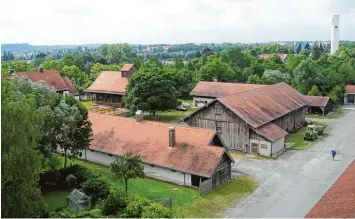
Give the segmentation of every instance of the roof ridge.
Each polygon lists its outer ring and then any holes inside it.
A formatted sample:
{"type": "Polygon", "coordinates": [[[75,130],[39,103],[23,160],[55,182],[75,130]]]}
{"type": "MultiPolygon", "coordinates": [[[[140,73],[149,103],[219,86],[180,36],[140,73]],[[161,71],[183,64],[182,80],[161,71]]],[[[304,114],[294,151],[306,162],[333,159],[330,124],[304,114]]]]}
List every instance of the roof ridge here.
{"type": "MultiPolygon", "coordinates": [[[[143,124],[161,125],[168,126],[170,125],[171,126],[184,128],[188,130],[199,130],[210,133],[214,133],[215,134],[216,132],[212,130],[200,128],[198,127],[193,127],[177,124],[168,123],[156,121],[147,120],[143,120],[143,124]]],[[[133,118],[118,116],[109,115],[96,112],[88,112],[90,113],[101,116],[106,117],[110,117],[118,119],[120,119],[128,121],[135,121],[135,119],[133,118]]]]}

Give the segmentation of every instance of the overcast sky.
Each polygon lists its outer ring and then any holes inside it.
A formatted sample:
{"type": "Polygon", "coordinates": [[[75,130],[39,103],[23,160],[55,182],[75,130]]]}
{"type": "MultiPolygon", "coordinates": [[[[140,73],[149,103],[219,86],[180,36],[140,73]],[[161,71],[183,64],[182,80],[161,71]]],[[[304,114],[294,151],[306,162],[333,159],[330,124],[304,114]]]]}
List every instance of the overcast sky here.
{"type": "Polygon", "coordinates": [[[6,0],[1,2],[1,43],[27,43],[38,45],[104,43],[119,43],[123,42],[132,43],[184,43],[191,42],[195,43],[212,42],[216,43],[227,42],[260,42],[290,40],[330,40],[331,20],[333,14],[340,14],[340,39],[347,40],[355,40],[355,0],[6,0]]]}

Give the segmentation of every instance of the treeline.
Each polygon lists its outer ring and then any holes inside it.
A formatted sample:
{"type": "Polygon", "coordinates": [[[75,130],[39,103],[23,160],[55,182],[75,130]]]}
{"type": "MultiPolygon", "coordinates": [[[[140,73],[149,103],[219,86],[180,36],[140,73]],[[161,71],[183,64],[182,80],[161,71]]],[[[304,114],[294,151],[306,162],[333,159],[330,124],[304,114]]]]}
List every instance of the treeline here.
{"type": "MultiPolygon", "coordinates": [[[[37,57],[30,63],[15,61],[3,62],[2,69],[3,74],[8,72],[11,68],[18,72],[36,70],[40,65],[45,69],[55,69],[72,80],[77,90],[82,91],[90,85],[103,70],[119,70],[124,63],[134,63],[141,72],[161,73],[170,77],[166,79],[173,86],[176,92],[174,96],[181,98],[188,98],[189,94],[198,81],[202,80],[211,81],[271,84],[283,81],[290,84],[303,94],[324,95],[329,95],[335,103],[341,103],[345,84],[355,84],[355,42],[341,44],[337,53],[331,56],[321,52],[318,46],[313,46],[311,51],[304,51],[300,54],[291,54],[292,47],[273,44],[263,46],[259,45],[250,45],[246,48],[235,47],[219,52],[215,52],[208,47],[189,62],[182,59],[177,59],[170,65],[163,65],[159,60],[154,58],[146,60],[135,53],[130,45],[124,44],[102,45],[94,52],[88,52],[65,54],[60,60],[56,60],[52,57],[37,57]],[[265,53],[275,53],[269,59],[262,59],[257,55],[265,53]],[[289,52],[286,63],[276,53],[284,53],[289,52]]],[[[174,51],[181,48],[170,47],[169,50],[174,51]]],[[[185,44],[194,49],[194,44],[185,44]]]]}

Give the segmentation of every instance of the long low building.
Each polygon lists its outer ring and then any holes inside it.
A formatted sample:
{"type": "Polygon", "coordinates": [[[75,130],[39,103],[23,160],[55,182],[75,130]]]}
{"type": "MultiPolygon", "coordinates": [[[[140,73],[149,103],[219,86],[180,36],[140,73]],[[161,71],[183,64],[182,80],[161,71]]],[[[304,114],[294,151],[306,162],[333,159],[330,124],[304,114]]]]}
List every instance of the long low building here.
{"type": "Polygon", "coordinates": [[[267,156],[272,156],[276,154],[284,148],[284,138],[287,134],[287,132],[300,127],[305,120],[305,114],[310,102],[300,93],[285,83],[280,83],[268,86],[265,86],[240,93],[216,99],[190,115],[183,120],[190,126],[210,129],[214,130],[220,135],[222,140],[230,150],[242,151],[248,153],[255,153],[267,156]]]}
{"type": "Polygon", "coordinates": [[[231,178],[231,165],[234,161],[230,156],[218,134],[214,131],[203,129],[142,120],[142,114],[138,113],[136,119],[93,113],[89,113],[89,119],[92,123],[93,139],[88,150],[86,152],[86,158],[90,161],[106,165],[110,165],[115,160],[115,156],[123,156],[129,153],[140,156],[143,162],[145,174],[150,177],[183,185],[190,186],[199,187],[200,183],[205,181],[209,182],[212,189],[225,182],[231,178]]]}
{"type": "Polygon", "coordinates": [[[223,97],[247,91],[261,87],[265,86],[267,85],[255,84],[232,83],[220,82],[216,82],[200,81],[194,88],[189,95],[193,97],[193,102],[192,106],[195,107],[201,107],[205,105],[213,100],[217,98],[223,97]]]}

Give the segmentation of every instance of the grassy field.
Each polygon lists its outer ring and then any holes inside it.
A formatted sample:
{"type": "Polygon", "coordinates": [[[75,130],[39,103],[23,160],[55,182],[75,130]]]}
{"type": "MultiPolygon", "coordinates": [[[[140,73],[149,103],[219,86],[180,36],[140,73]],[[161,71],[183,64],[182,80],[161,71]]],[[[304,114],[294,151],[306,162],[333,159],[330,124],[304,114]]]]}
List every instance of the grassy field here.
{"type": "Polygon", "coordinates": [[[86,100],[84,101],[80,101],[87,109],[93,106],[93,104],[91,100],[86,100]]]}
{"type": "MultiPolygon", "coordinates": [[[[148,178],[141,179],[137,178],[128,181],[128,193],[135,194],[151,199],[151,200],[165,198],[171,196],[172,198],[173,207],[177,206],[181,206],[186,204],[198,198],[199,196],[199,191],[195,189],[187,187],[180,186],[148,178]],[[176,188],[176,190],[172,189],[176,188]]],[[[74,164],[78,164],[86,167],[89,169],[94,171],[102,176],[106,180],[110,183],[120,185],[124,190],[124,182],[116,179],[111,171],[108,167],[86,162],[78,160],[69,160],[68,165],[74,164]]],[[[61,161],[64,162],[64,158],[61,157],[61,161]]]]}
{"type": "Polygon", "coordinates": [[[68,196],[71,191],[72,190],[59,190],[57,191],[53,191],[44,193],[44,200],[47,202],[48,206],[48,210],[51,211],[61,208],[66,207],[67,205],[66,197],[68,196]]]}
{"type": "Polygon", "coordinates": [[[230,181],[218,187],[217,189],[210,192],[204,196],[194,201],[190,204],[186,206],[177,209],[184,217],[195,218],[206,218],[223,217],[223,213],[230,207],[233,207],[236,203],[249,195],[256,189],[258,185],[255,180],[248,176],[242,176],[238,178],[230,180],[230,181]]]}
{"type": "Polygon", "coordinates": [[[327,114],[329,115],[324,115],[324,116],[322,115],[308,114],[307,113],[306,118],[310,118],[327,119],[332,119],[341,117],[345,113],[343,109],[342,108],[338,108],[333,111],[329,113],[327,114]]]}

